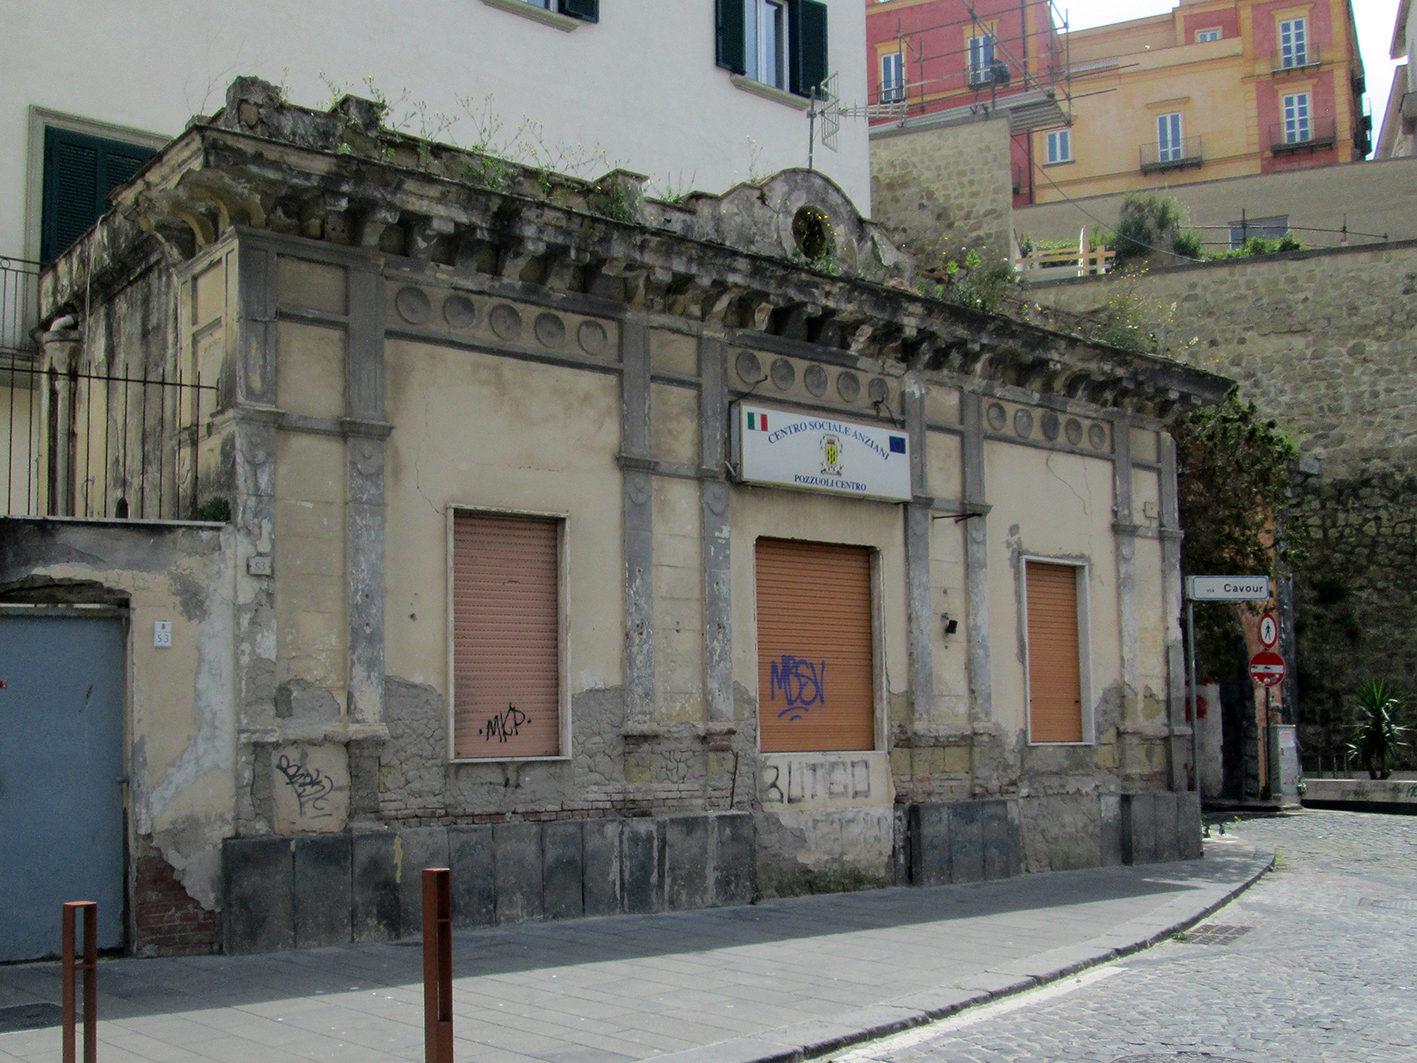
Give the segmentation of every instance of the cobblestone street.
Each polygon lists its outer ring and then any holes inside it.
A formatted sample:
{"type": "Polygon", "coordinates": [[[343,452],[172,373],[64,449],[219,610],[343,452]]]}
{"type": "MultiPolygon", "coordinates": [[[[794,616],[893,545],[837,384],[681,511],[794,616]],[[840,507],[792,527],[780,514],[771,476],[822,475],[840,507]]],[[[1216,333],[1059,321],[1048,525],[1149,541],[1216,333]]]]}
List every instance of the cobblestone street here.
{"type": "Polygon", "coordinates": [[[1310,811],[1274,818],[1229,822],[1226,831],[1277,853],[1276,870],[1191,931],[1161,945],[1045,987],[831,1057],[839,1063],[1157,1063],[1408,1063],[1417,1056],[1417,817],[1310,811]]]}

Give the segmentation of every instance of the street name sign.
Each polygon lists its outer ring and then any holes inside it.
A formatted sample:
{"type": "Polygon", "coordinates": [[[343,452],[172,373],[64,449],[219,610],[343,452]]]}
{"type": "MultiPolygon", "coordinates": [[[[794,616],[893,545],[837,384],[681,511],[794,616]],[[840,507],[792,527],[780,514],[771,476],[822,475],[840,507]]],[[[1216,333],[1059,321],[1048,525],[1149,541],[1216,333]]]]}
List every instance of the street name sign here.
{"type": "Polygon", "coordinates": [[[1256,654],[1250,661],[1249,670],[1251,676],[1254,681],[1266,687],[1272,687],[1278,685],[1284,678],[1286,671],[1285,663],[1280,655],[1272,651],[1265,650],[1256,654]]]}
{"type": "Polygon", "coordinates": [[[1269,579],[1265,576],[1194,576],[1188,578],[1188,597],[1195,601],[1265,601],[1270,597],[1269,579]]]}

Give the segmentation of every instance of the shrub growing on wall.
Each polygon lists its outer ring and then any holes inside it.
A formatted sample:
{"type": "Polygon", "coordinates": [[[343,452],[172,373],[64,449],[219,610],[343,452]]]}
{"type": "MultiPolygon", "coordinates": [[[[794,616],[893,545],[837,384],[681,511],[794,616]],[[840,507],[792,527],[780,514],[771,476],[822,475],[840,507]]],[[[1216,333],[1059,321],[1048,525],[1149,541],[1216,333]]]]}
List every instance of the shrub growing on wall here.
{"type": "MultiPolygon", "coordinates": [[[[1283,577],[1302,560],[1300,549],[1283,534],[1282,513],[1292,485],[1295,448],[1278,430],[1275,422],[1262,420],[1254,403],[1242,403],[1232,396],[1226,403],[1186,414],[1174,425],[1178,462],[1179,516],[1183,531],[1182,566],[1185,575],[1240,574],[1283,577]]],[[[1223,607],[1209,607],[1196,610],[1197,672],[1204,677],[1231,676],[1243,665],[1244,645],[1236,612],[1223,607]]]]}

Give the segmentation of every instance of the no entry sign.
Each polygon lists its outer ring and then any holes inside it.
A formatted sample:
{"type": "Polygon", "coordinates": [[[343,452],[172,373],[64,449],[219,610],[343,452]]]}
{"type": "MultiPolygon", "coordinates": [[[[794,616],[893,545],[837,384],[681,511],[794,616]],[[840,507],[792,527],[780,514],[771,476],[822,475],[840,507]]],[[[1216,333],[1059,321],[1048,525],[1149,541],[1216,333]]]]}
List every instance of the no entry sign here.
{"type": "Polygon", "coordinates": [[[1278,654],[1268,650],[1259,652],[1251,659],[1249,670],[1251,676],[1254,681],[1266,687],[1272,687],[1277,685],[1283,680],[1286,670],[1283,658],[1278,654]]]}

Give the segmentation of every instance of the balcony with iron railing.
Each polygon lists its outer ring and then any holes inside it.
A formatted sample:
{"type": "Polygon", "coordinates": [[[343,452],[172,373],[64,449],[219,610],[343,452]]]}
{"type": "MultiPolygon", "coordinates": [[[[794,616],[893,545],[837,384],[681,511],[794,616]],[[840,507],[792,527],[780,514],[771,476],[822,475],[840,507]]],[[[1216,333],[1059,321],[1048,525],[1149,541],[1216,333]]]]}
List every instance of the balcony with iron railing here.
{"type": "Polygon", "coordinates": [[[1140,171],[1145,174],[1170,170],[1202,167],[1204,159],[1201,136],[1197,135],[1176,140],[1147,142],[1139,146],[1140,171]]]}
{"type": "Polygon", "coordinates": [[[38,320],[38,281],[41,264],[22,259],[0,256],[0,358],[9,360],[33,358],[34,345],[29,334],[38,320]]]}
{"type": "Polygon", "coordinates": [[[1279,75],[1322,65],[1321,47],[1315,43],[1307,43],[1294,47],[1279,49],[1272,53],[1272,74],[1279,75]]]}
{"type": "Polygon", "coordinates": [[[1299,151],[1316,150],[1334,146],[1337,141],[1337,128],[1336,117],[1331,115],[1319,115],[1300,120],[1289,120],[1271,124],[1269,128],[1270,149],[1275,155],[1299,151]]]}

